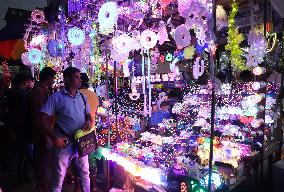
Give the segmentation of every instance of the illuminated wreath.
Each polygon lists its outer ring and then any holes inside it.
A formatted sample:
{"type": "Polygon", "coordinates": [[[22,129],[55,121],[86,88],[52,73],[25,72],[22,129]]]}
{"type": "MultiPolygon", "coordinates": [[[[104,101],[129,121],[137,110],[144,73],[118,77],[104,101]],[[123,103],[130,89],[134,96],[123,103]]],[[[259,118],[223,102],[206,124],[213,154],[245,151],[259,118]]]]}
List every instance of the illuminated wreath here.
{"type": "Polygon", "coordinates": [[[36,9],[36,10],[33,11],[31,15],[31,17],[32,21],[37,23],[38,24],[46,22],[45,19],[44,11],[36,9]]]}
{"type": "Polygon", "coordinates": [[[185,26],[181,25],[175,29],[174,35],[174,39],[176,43],[177,46],[181,48],[188,46],[190,44],[191,38],[190,32],[187,30],[185,26]]]}
{"type": "Polygon", "coordinates": [[[143,47],[147,49],[153,48],[157,43],[158,39],[157,34],[154,32],[150,30],[147,30],[143,31],[140,38],[140,42],[143,47]]]}

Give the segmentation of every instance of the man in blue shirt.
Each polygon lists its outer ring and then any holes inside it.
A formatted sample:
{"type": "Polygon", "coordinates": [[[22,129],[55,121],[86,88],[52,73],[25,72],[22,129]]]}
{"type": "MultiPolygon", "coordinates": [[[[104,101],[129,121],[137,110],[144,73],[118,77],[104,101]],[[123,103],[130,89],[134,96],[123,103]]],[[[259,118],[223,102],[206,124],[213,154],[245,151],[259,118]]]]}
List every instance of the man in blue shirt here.
{"type": "Polygon", "coordinates": [[[80,70],[74,67],[69,67],[64,70],[63,74],[65,87],[48,98],[48,100],[42,108],[41,111],[42,112],[41,119],[43,123],[43,127],[48,136],[50,137],[54,145],[54,175],[51,182],[51,192],[61,192],[64,179],[67,169],[72,159],[75,159],[75,165],[77,168],[79,173],[82,192],[90,192],[90,184],[89,171],[88,156],[78,157],[77,150],[73,140],[75,132],[80,129],[86,130],[90,130],[93,122],[90,113],[90,109],[87,101],[85,107],[83,96],[86,102],[88,97],[81,95],[78,89],[81,87],[80,70]],[[47,119],[55,113],[56,123],[55,128],[50,127],[47,119]],[[86,106],[86,115],[84,110],[86,106]]]}

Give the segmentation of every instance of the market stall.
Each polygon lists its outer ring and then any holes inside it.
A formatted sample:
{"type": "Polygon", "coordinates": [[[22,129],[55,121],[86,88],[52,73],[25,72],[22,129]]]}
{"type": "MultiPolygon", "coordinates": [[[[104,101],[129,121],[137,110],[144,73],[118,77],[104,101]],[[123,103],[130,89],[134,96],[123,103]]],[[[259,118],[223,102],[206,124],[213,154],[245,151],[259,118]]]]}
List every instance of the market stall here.
{"type": "MultiPolygon", "coordinates": [[[[229,191],[248,179],[247,168],[247,160],[259,155],[263,163],[266,148],[275,141],[275,130],[279,129],[280,110],[278,96],[282,86],[280,73],[280,82],[265,76],[265,72],[273,70],[266,67],[265,57],[276,49],[277,35],[267,32],[266,25],[252,25],[249,33],[246,38],[246,46],[241,45],[245,38],[239,31],[235,18],[238,12],[238,2],[230,0],[231,11],[227,13],[223,7],[210,0],[186,0],[170,1],[161,0],[157,1],[105,2],[97,1],[69,1],[67,14],[61,6],[55,23],[47,23],[43,11],[37,10],[32,12],[31,22],[24,37],[26,51],[22,56],[22,61],[36,72],[45,66],[50,66],[60,72],[69,65],[74,66],[89,74],[93,88],[101,96],[102,104],[98,110],[97,133],[99,148],[95,156],[114,163],[114,167],[108,166],[108,178],[112,177],[112,183],[120,184],[126,191],[138,186],[147,191],[229,191]],[[221,53],[221,45],[217,45],[218,34],[227,28],[227,43],[221,53]]],[[[62,75],[58,72],[57,85],[62,82],[62,75]]]]}

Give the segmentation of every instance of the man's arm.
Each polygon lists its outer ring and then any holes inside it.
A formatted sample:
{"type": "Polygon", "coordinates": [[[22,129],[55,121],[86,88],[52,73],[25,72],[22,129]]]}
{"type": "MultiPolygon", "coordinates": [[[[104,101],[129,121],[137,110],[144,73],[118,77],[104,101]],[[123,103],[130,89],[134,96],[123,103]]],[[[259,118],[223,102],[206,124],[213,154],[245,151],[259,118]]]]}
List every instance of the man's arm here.
{"type": "Polygon", "coordinates": [[[50,121],[49,120],[50,118],[51,117],[46,114],[42,112],[41,111],[40,118],[42,125],[43,130],[47,136],[51,139],[55,146],[61,148],[65,148],[67,143],[67,138],[63,137],[58,137],[56,136],[54,128],[50,125],[50,121]]]}

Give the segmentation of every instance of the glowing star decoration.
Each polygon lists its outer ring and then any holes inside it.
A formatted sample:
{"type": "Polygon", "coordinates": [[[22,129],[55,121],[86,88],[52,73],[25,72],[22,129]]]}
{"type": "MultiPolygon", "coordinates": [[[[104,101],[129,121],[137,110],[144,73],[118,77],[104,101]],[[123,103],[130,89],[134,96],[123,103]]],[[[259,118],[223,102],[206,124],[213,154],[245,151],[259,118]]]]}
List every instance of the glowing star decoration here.
{"type": "Polygon", "coordinates": [[[247,69],[244,59],[242,58],[243,52],[239,44],[243,41],[243,37],[242,34],[239,34],[238,29],[239,28],[235,27],[235,17],[238,11],[238,5],[235,0],[230,0],[232,6],[232,10],[228,21],[229,30],[228,35],[228,43],[225,47],[225,49],[231,52],[230,57],[231,62],[233,67],[237,70],[242,71],[246,69],[247,69]]]}
{"type": "Polygon", "coordinates": [[[32,21],[38,24],[40,24],[46,22],[45,19],[45,15],[43,10],[36,9],[32,12],[31,17],[32,21]]]}
{"type": "Polygon", "coordinates": [[[191,40],[191,36],[189,32],[184,25],[181,25],[177,27],[174,32],[174,39],[178,48],[180,49],[185,47],[189,45],[191,40]]]}
{"type": "Polygon", "coordinates": [[[85,32],[81,29],[80,29],[77,27],[73,27],[69,29],[67,34],[68,40],[72,45],[78,46],[84,43],[85,39],[85,32]]]}
{"type": "Polygon", "coordinates": [[[223,28],[228,26],[227,16],[226,12],[223,7],[222,5],[217,5],[216,12],[216,20],[217,30],[219,31],[223,28]]]}
{"type": "Polygon", "coordinates": [[[245,54],[245,56],[247,59],[247,66],[250,67],[254,67],[259,65],[263,60],[267,52],[266,51],[267,43],[266,39],[262,33],[260,31],[256,32],[254,31],[256,30],[250,30],[248,37],[248,43],[250,46],[250,47],[247,54],[245,54]]]}
{"type": "Polygon", "coordinates": [[[106,2],[108,3],[104,3],[101,7],[98,14],[99,28],[101,33],[105,35],[107,35],[112,32],[113,32],[115,26],[117,22],[118,16],[117,4],[114,2],[106,2]]]}
{"type": "Polygon", "coordinates": [[[43,55],[41,51],[37,49],[32,49],[28,51],[27,54],[27,59],[28,63],[34,64],[32,65],[39,64],[41,61],[42,63],[43,57],[43,55]]]}
{"type": "Polygon", "coordinates": [[[197,57],[194,63],[193,68],[193,76],[196,80],[197,79],[204,73],[204,60],[201,60],[200,57],[197,57]]]}
{"type": "Polygon", "coordinates": [[[140,37],[140,42],[142,46],[146,49],[148,49],[152,48],[157,44],[158,38],[156,33],[150,30],[147,30],[143,31],[140,37]]]}
{"type": "Polygon", "coordinates": [[[113,45],[113,47],[117,52],[122,53],[127,53],[131,51],[132,49],[132,42],[133,42],[131,37],[126,34],[123,34],[113,39],[112,43],[113,45]]]}
{"type": "Polygon", "coordinates": [[[194,46],[188,46],[190,47],[186,47],[184,50],[183,55],[184,53],[184,58],[187,59],[192,59],[195,52],[195,50],[194,46]]]}

